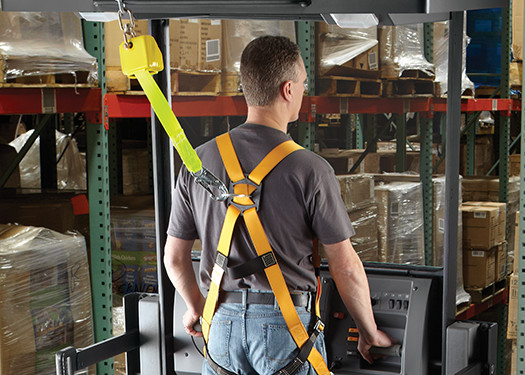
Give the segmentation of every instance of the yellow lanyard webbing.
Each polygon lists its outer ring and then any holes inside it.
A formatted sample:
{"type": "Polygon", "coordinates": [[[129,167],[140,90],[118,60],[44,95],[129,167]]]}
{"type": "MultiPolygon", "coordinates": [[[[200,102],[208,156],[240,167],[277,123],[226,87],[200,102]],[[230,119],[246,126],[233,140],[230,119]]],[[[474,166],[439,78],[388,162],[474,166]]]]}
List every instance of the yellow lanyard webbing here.
{"type": "MultiPolygon", "coordinates": [[[[300,349],[307,340],[309,336],[296,311],[283,275],[277,263],[265,269],[266,275],[292,337],[300,349]]],[[[249,175],[248,179],[259,185],[266,175],[289,154],[303,148],[292,141],[286,141],[273,149],[249,175]]],[[[244,210],[243,215],[246,226],[258,255],[273,253],[255,208],[244,210]]],[[[245,178],[228,133],[217,137],[217,144],[228,175],[234,183],[245,178]]],[[[204,308],[202,325],[204,337],[207,343],[209,335],[209,328],[216,307],[220,286],[220,281],[224,272],[223,270],[217,273],[217,278],[212,280],[204,308]]],[[[222,228],[218,249],[221,254],[227,256],[235,223],[241,211],[237,208],[235,212],[228,214],[234,205],[230,205],[222,228]],[[223,236],[229,236],[229,239],[223,239],[223,236]],[[227,250],[222,246],[228,246],[227,250]]],[[[319,352],[314,347],[309,355],[308,360],[319,375],[329,374],[328,368],[319,352]]],[[[249,195],[253,189],[250,185],[242,184],[236,184],[235,193],[249,195]]],[[[234,202],[240,204],[254,204],[249,197],[235,197],[234,202]]],[[[319,317],[318,301],[320,293],[316,297],[316,312],[319,317]]]]}

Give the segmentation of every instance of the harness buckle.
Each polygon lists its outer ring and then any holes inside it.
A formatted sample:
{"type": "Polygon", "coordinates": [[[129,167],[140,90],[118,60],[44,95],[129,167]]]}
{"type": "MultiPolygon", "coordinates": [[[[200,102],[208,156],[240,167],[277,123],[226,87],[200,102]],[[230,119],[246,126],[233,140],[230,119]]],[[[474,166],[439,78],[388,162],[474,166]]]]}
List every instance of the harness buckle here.
{"type": "Polygon", "coordinates": [[[242,215],[247,209],[255,208],[257,212],[259,208],[262,186],[262,184],[257,184],[252,181],[246,176],[244,179],[234,182],[230,182],[230,187],[229,192],[227,199],[227,205],[233,205],[240,210],[242,215]],[[249,195],[235,194],[235,185],[249,185],[255,187],[255,190],[249,195]],[[235,202],[234,199],[237,197],[246,197],[250,198],[253,203],[248,205],[235,202]]]}
{"type": "Polygon", "coordinates": [[[323,332],[325,328],[325,324],[319,319],[318,319],[314,327],[314,330],[318,332],[323,332]]]}

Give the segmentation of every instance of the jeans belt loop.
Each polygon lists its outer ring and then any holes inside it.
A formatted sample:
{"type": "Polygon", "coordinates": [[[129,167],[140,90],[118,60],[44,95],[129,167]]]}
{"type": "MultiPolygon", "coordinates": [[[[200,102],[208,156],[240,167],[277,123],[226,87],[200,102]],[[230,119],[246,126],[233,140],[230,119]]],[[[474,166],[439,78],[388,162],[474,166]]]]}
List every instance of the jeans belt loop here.
{"type": "Polygon", "coordinates": [[[313,297],[314,294],[312,292],[308,292],[308,300],[306,308],[308,312],[310,312],[312,311],[314,298],[313,297]]]}
{"type": "Polygon", "coordinates": [[[241,290],[242,296],[242,305],[243,309],[246,309],[247,307],[247,299],[248,291],[247,289],[243,289],[241,290]]]}
{"type": "Polygon", "coordinates": [[[276,297],[275,296],[274,294],[274,310],[279,310],[280,308],[276,297]]]}

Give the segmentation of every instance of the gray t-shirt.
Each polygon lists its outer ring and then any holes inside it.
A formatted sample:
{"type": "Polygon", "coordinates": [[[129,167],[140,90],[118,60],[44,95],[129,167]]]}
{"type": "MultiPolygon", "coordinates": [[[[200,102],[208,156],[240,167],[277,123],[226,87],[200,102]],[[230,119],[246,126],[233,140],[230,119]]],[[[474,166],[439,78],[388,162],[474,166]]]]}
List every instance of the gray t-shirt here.
{"type": "MultiPolygon", "coordinates": [[[[316,237],[324,244],[338,243],[352,236],[354,231],[341,198],[339,184],[330,165],[322,158],[306,149],[292,152],[262,180],[262,191],[258,213],[268,239],[290,290],[316,291],[316,279],[311,259],[313,245],[312,241],[316,237]]],[[[174,237],[187,240],[200,239],[202,243],[202,251],[200,269],[200,282],[203,287],[209,288],[211,271],[216,257],[216,249],[227,208],[226,203],[212,200],[204,189],[196,183],[186,168],[182,167],[179,174],[173,198],[170,221],[167,233],[174,237]]],[[[273,148],[291,138],[283,132],[263,125],[243,124],[230,132],[233,145],[245,174],[250,173],[273,148]]],[[[228,266],[233,267],[257,256],[242,217],[239,217],[234,231],[228,266]]],[[[229,186],[229,180],[214,139],[197,148],[197,152],[204,166],[229,186]]],[[[221,290],[235,290],[244,288],[271,290],[263,271],[241,279],[232,280],[226,272],[223,278],[221,290]]]]}

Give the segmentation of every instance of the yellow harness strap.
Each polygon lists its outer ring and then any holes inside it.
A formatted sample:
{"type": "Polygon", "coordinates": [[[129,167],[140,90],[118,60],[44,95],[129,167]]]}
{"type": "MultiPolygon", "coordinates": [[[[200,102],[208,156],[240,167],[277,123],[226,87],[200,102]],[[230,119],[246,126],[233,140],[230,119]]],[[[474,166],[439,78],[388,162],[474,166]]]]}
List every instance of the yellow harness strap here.
{"type": "MultiPolygon", "coordinates": [[[[222,277],[224,273],[225,261],[222,257],[228,257],[234,225],[241,213],[240,209],[230,204],[224,221],[218,247],[218,258],[213,270],[210,288],[204,308],[202,325],[203,333],[206,342],[208,341],[210,324],[216,308],[222,277]],[[224,267],[219,266],[222,262],[224,267]]],[[[298,347],[300,348],[310,338],[297,313],[281,270],[276,261],[274,265],[265,268],[266,275],[289,330],[298,347]]],[[[248,179],[258,186],[266,175],[287,156],[291,153],[303,148],[292,141],[286,141],[272,150],[249,175],[248,179]]],[[[242,212],[246,226],[258,255],[270,254],[276,258],[266,236],[255,207],[251,207],[242,212]]],[[[242,181],[245,177],[232,144],[229,134],[227,133],[216,138],[219,150],[227,172],[233,183],[242,181]]],[[[319,375],[328,375],[329,371],[320,353],[314,347],[308,356],[308,360],[319,375]]],[[[249,195],[255,190],[254,186],[242,183],[234,184],[234,192],[238,194],[249,195]]],[[[249,206],[254,204],[253,200],[249,197],[234,197],[233,202],[239,205],[249,206]]],[[[316,312],[319,313],[318,303],[319,293],[316,297],[316,312]]]]}

